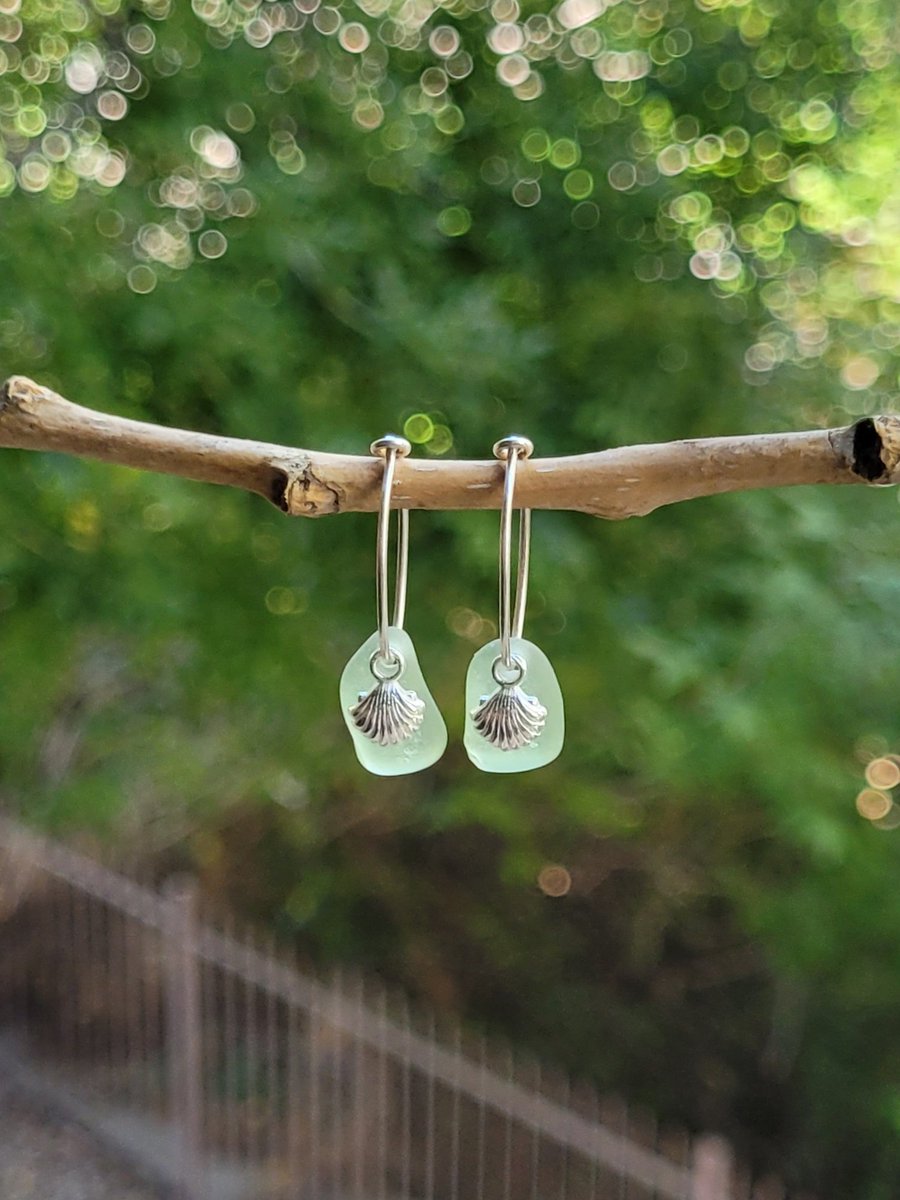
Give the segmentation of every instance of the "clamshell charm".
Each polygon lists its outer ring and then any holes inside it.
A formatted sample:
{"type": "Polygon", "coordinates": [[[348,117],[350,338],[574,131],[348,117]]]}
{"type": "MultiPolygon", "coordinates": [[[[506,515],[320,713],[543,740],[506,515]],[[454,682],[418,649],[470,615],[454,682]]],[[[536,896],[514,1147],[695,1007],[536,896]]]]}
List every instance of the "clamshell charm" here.
{"type": "Polygon", "coordinates": [[[472,714],[473,723],[477,731],[492,745],[503,751],[520,750],[534,743],[543,731],[548,711],[535,696],[526,694],[518,684],[501,684],[492,694],[482,697],[479,706],[472,714]]]}
{"type": "Polygon", "coordinates": [[[356,727],[366,736],[381,746],[391,746],[399,744],[411,736],[421,725],[424,718],[425,704],[415,692],[404,688],[394,679],[384,679],[369,691],[360,693],[357,703],[351,707],[350,714],[356,727]]]}

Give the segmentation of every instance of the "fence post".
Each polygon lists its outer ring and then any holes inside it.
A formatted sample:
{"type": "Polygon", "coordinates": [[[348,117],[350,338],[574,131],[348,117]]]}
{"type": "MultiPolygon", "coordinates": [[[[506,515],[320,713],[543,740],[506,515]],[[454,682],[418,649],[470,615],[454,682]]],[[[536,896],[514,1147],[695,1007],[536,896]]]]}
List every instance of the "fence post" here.
{"type": "Polygon", "coordinates": [[[733,1192],[733,1155],[730,1143],[718,1135],[704,1135],[695,1139],[693,1151],[691,1200],[732,1200],[733,1192]]]}
{"type": "Polygon", "coordinates": [[[193,880],[185,876],[177,876],[167,881],[164,892],[166,907],[163,933],[164,943],[166,1019],[166,1051],[170,1116],[175,1132],[177,1151],[176,1171],[178,1200],[204,1200],[201,1135],[202,1131],[202,1045],[199,962],[197,952],[197,887],[193,880]]]}

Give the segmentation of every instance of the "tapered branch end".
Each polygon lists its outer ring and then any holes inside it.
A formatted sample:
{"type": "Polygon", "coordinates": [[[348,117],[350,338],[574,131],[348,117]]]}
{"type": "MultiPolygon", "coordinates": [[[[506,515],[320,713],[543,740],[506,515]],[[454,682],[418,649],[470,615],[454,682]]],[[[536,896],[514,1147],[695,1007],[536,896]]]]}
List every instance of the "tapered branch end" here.
{"type": "Polygon", "coordinates": [[[45,390],[27,377],[14,375],[5,380],[0,387],[0,415],[20,409],[23,405],[38,399],[45,390]]]}
{"type": "Polygon", "coordinates": [[[852,439],[851,452],[851,468],[856,475],[872,484],[879,485],[900,484],[900,416],[891,414],[865,418],[855,423],[849,430],[852,439]]]}

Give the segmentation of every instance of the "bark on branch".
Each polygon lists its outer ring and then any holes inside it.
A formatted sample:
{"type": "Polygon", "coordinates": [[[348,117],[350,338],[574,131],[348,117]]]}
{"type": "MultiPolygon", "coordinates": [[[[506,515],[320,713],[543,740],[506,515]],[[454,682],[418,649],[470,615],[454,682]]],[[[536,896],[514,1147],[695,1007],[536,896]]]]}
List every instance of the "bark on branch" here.
{"type": "MultiPolygon", "coordinates": [[[[516,502],[534,509],[572,509],[612,520],[646,514],[663,505],[712,494],[801,484],[900,483],[900,416],[865,418],[848,427],[828,430],[701,439],[627,447],[562,458],[538,458],[522,464],[517,480],[516,502]]],[[[75,404],[22,376],[13,376],[0,388],[0,447],[60,452],[242,488],[261,495],[292,516],[377,510],[382,470],[380,459],[318,452],[163,427],[105,414],[75,404]]],[[[405,460],[397,464],[394,504],[417,509],[497,509],[500,504],[503,471],[497,462],[405,460]]]]}

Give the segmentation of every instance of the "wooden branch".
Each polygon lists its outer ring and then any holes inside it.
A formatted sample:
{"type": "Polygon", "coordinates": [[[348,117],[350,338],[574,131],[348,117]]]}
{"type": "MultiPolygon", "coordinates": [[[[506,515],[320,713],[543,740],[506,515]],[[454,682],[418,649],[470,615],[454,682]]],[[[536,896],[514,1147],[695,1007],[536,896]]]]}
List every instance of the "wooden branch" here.
{"type": "MultiPolygon", "coordinates": [[[[848,427],[829,430],[702,439],[627,447],[562,458],[537,458],[522,465],[517,480],[516,502],[534,509],[571,509],[614,520],[644,514],[666,504],[718,493],[803,484],[900,483],[900,416],[867,417],[848,427]]],[[[109,415],[76,405],[25,377],[11,377],[0,389],[0,446],[67,453],[249,490],[263,496],[290,515],[309,516],[377,509],[382,466],[375,458],[339,455],[168,428],[109,415]]],[[[398,463],[394,492],[397,506],[421,509],[495,509],[500,506],[502,471],[499,463],[410,459],[398,463]]]]}

